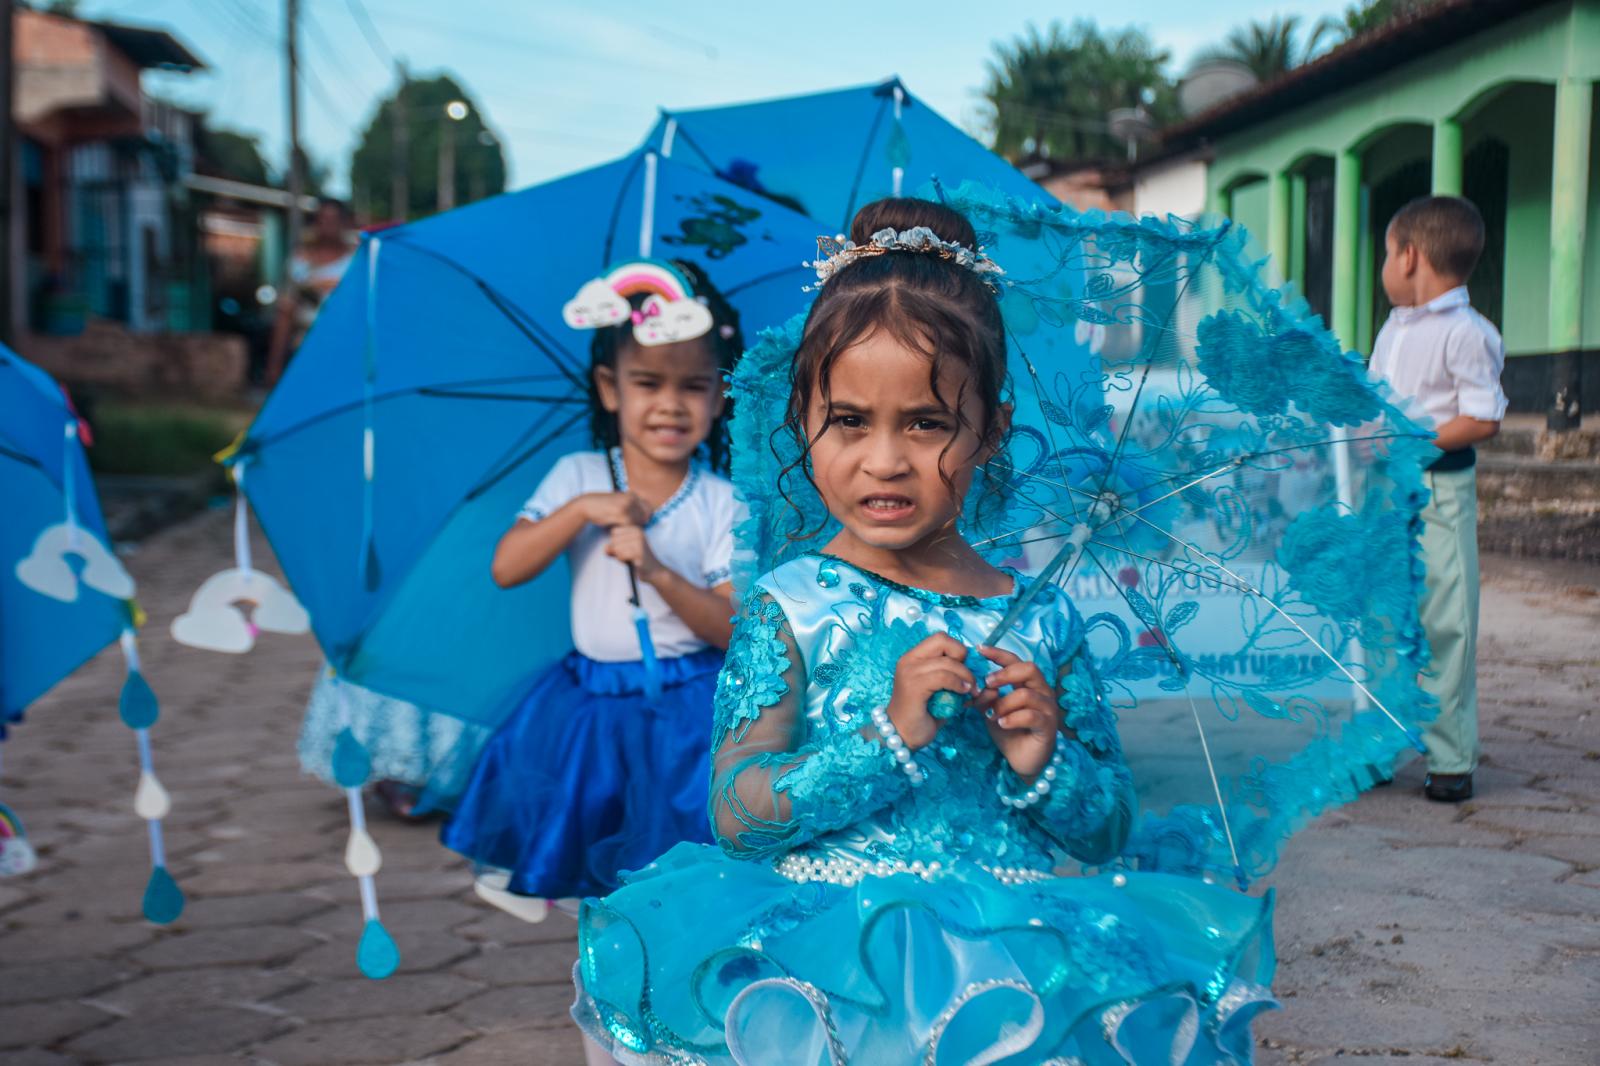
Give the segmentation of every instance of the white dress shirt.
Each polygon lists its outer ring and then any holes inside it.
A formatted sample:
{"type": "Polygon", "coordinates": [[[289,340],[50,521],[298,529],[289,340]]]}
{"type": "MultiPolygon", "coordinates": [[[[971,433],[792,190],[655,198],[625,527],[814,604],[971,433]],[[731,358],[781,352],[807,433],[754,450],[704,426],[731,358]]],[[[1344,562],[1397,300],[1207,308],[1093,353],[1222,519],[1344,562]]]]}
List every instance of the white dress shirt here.
{"type": "Polygon", "coordinates": [[[1413,402],[1415,412],[1432,418],[1436,428],[1463,414],[1484,421],[1501,421],[1509,403],[1500,383],[1505,358],[1503,341],[1494,326],[1470,307],[1466,286],[1452,289],[1423,305],[1394,308],[1376,338],[1370,366],[1371,374],[1389,383],[1399,397],[1413,402]]]}
{"type": "MultiPolygon", "coordinates": [[[[652,551],[663,564],[689,581],[709,589],[729,581],[736,506],[731,482],[694,460],[682,485],[652,516],[644,531],[652,551]]],[[[632,613],[627,566],[604,553],[608,531],[588,524],[569,545],[567,554],[571,575],[571,631],[575,649],[592,659],[611,662],[640,660],[641,651],[632,613]]],[[[606,454],[580,451],[560,458],[519,513],[521,518],[538,522],[581,494],[614,492],[606,454]]],[[[640,581],[639,591],[657,654],[663,658],[683,656],[709,646],[682,621],[654,588],[640,581]]],[[[619,482],[626,489],[626,477],[617,461],[619,482]]]]}

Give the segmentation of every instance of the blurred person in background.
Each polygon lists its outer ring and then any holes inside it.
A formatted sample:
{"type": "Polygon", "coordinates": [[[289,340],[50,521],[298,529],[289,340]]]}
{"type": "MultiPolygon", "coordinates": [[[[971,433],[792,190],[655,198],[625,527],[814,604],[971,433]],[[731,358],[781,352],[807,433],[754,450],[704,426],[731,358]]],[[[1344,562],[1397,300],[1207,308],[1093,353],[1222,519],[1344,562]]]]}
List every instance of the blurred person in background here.
{"type": "Polygon", "coordinates": [[[352,220],[347,206],[338,199],[324,198],[319,201],[313,224],[300,246],[290,255],[289,283],[280,297],[267,359],[266,382],[268,387],[274,386],[282,373],[292,350],[298,348],[322,304],[340,281],[354,254],[355,243],[351,236],[352,220]]]}

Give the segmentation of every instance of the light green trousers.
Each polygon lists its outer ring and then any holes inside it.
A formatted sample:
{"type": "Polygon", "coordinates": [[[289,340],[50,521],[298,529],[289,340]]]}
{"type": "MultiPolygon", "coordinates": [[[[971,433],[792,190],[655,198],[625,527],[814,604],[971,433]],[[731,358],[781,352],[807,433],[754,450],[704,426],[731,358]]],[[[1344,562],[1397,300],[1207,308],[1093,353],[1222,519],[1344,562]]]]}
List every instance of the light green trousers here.
{"type": "Polygon", "coordinates": [[[1426,566],[1425,589],[1421,603],[1421,620],[1431,648],[1431,666],[1420,678],[1422,688],[1437,699],[1440,713],[1424,734],[1428,768],[1433,773],[1456,774],[1473,772],[1478,759],[1476,652],[1479,616],[1479,577],[1477,535],[1477,501],[1475,468],[1460,471],[1426,472],[1423,478],[1433,494],[1423,513],[1422,555],[1426,566]]]}

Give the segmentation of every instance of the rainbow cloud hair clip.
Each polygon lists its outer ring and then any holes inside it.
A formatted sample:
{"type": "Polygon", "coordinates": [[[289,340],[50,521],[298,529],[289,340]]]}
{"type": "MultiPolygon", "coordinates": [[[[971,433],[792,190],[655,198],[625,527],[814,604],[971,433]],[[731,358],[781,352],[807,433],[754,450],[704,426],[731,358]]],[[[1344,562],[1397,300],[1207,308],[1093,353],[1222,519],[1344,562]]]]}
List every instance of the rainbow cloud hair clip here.
{"type": "Polygon", "coordinates": [[[986,256],[981,246],[975,250],[959,243],[942,240],[931,228],[920,226],[903,231],[887,228],[875,232],[868,243],[859,246],[843,237],[818,237],[817,259],[804,264],[815,269],[818,280],[816,284],[806,286],[804,291],[813,291],[820,288],[845,267],[858,260],[892,252],[906,252],[932,255],[951,262],[978,275],[992,289],[998,291],[999,284],[995,277],[1004,273],[1003,269],[986,256]]]}
{"type": "Polygon", "coordinates": [[[573,329],[596,330],[620,325],[632,320],[634,339],[642,345],[657,346],[700,337],[710,332],[715,324],[712,313],[680,271],[668,263],[652,259],[623,262],[583,285],[577,295],[563,306],[563,320],[573,329]],[[645,295],[642,305],[634,309],[630,298],[645,295]]]}

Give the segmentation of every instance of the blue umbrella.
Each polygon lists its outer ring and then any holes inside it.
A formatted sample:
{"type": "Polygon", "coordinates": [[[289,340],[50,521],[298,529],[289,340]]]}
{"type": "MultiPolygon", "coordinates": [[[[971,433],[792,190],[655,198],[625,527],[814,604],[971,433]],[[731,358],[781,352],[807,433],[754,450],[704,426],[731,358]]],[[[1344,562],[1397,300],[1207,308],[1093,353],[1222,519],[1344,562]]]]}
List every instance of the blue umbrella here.
{"type": "Polygon", "coordinates": [[[184,896],[166,870],[161,824],[170,802],[153,771],[148,732],[160,713],[155,696],[141,674],[134,635],[133,582],[111,551],[82,445],[80,422],[51,376],[0,345],[0,498],[6,502],[6,520],[0,523],[0,735],[41,695],[108,645],[120,640],[129,668],[120,701],[122,719],[136,734],[142,770],[134,808],[148,823],[153,870],[144,899],[145,917],[162,924],[174,920],[182,910],[184,896]]]}
{"type": "MultiPolygon", "coordinates": [[[[694,260],[751,324],[779,321],[803,305],[807,273],[796,253],[815,238],[817,224],[749,191],[642,151],[600,167],[367,238],[283,379],[229,461],[337,674],[361,686],[490,727],[511,709],[529,675],[570,646],[564,563],[518,589],[501,590],[489,575],[494,546],[527,496],[560,456],[589,446],[588,337],[565,326],[562,307],[617,262],[653,257],[694,260]]],[[[379,920],[373,878],[381,862],[363,821],[359,789],[371,773],[368,755],[347,729],[335,749],[333,775],[346,790],[353,824],[346,865],[360,881],[366,920],[357,962],[369,977],[388,976],[399,956],[379,920]]],[[[641,651],[652,652],[647,626],[641,626],[641,651]]]]}
{"type": "Polygon", "coordinates": [[[882,83],[801,96],[710,108],[664,111],[644,143],[646,147],[792,205],[837,232],[847,232],[851,218],[862,205],[884,197],[913,193],[935,177],[951,188],[970,180],[1029,202],[1054,202],[1040,187],[907,91],[896,77],[882,83]]]}
{"type": "Polygon", "coordinates": [[[562,305],[611,264],[645,254],[696,261],[751,324],[777,322],[803,305],[808,274],[795,253],[815,237],[815,223],[724,181],[641,152],[600,167],[370,237],[344,280],[324,306],[308,338],[230,462],[249,471],[243,487],[331,663],[340,674],[364,686],[479,722],[503,712],[533,668],[561,652],[569,641],[563,567],[510,592],[493,584],[488,565],[494,545],[522,501],[559,456],[588,446],[587,336],[563,325],[562,305]]]}

